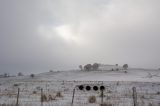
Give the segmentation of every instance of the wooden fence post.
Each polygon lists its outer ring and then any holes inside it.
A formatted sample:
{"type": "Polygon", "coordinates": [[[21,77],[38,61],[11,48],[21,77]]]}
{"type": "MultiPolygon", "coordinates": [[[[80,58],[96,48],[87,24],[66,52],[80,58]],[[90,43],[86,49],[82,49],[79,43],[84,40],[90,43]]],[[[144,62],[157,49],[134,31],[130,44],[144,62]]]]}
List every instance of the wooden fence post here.
{"type": "Polygon", "coordinates": [[[72,106],[73,106],[74,99],[75,89],[74,87],[73,91],[72,100],[72,106]]]}
{"type": "Polygon", "coordinates": [[[19,106],[19,94],[20,88],[18,88],[18,92],[17,97],[16,106],[19,106]]]}
{"type": "Polygon", "coordinates": [[[43,106],[43,89],[41,87],[41,106],[43,106]]]}
{"type": "MultiPolygon", "coordinates": [[[[103,90],[105,89],[101,89],[101,106],[103,105],[103,95],[104,97],[103,90]]],[[[102,80],[102,84],[103,86],[103,82],[102,80]]]]}
{"type": "Polygon", "coordinates": [[[103,105],[103,98],[104,94],[103,96],[103,90],[101,90],[101,106],[103,105]]]}
{"type": "Polygon", "coordinates": [[[134,106],[138,106],[137,101],[137,96],[136,87],[134,87],[132,88],[133,92],[133,96],[132,94],[133,98],[134,106]]]}

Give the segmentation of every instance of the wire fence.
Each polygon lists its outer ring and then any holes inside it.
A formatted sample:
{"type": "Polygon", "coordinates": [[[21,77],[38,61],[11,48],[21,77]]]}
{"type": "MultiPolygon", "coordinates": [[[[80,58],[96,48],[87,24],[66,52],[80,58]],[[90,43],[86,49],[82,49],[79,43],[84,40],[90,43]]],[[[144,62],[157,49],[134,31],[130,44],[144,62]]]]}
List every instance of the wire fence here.
{"type": "Polygon", "coordinates": [[[90,81],[86,82],[80,81],[61,81],[45,82],[42,81],[38,82],[26,82],[10,83],[12,84],[5,87],[0,87],[0,106],[160,106],[160,84],[159,82],[155,83],[147,82],[146,83],[140,82],[100,82],[94,82],[90,81]],[[102,90],[100,89],[103,85],[105,89],[102,90]],[[94,96],[95,100],[89,100],[93,98],[94,96]],[[87,87],[91,87],[88,91],[87,87]],[[82,90],[80,86],[84,88],[82,90]],[[97,87],[98,90],[94,89],[97,87]]]}

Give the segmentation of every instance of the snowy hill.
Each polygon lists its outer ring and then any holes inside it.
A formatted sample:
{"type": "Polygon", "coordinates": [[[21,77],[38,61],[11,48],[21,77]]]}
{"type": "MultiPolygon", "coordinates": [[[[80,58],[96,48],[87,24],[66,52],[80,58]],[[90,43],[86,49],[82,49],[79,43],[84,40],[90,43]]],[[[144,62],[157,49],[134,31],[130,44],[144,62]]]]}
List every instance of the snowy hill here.
{"type": "Polygon", "coordinates": [[[158,70],[140,69],[128,69],[126,73],[126,70],[112,71],[108,70],[104,71],[81,71],[77,70],[73,71],[65,71],[49,72],[43,73],[36,75],[34,79],[37,80],[54,80],[54,81],[58,80],[77,81],[136,81],[149,82],[156,81],[154,82],[160,81],[160,71],[158,70]]]}
{"type": "Polygon", "coordinates": [[[160,72],[159,70],[147,69],[129,68],[131,69],[125,70],[113,71],[109,70],[101,71],[82,71],[78,70],[66,71],[60,71],[46,72],[38,74],[36,74],[34,78],[32,78],[29,76],[14,77],[8,78],[1,78],[1,80],[33,80],[37,81],[37,80],[54,81],[88,81],[134,81],[151,82],[159,82],[160,80],[160,72]]]}

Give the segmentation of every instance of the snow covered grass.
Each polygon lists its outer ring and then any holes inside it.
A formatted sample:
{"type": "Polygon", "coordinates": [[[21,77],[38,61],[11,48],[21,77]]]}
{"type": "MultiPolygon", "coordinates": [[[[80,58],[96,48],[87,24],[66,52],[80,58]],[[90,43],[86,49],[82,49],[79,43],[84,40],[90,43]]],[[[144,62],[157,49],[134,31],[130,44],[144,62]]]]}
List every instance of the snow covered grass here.
{"type": "Polygon", "coordinates": [[[36,106],[40,105],[41,101],[41,90],[39,89],[43,88],[43,94],[45,95],[44,106],[56,105],[56,106],[60,103],[62,106],[66,104],[70,105],[72,100],[73,89],[76,88],[75,93],[74,104],[76,104],[76,106],[85,106],[85,104],[88,106],[99,106],[100,103],[101,105],[101,91],[99,90],[95,91],[93,90],[93,86],[101,86],[102,84],[105,86],[103,102],[107,104],[111,104],[114,106],[129,106],[133,105],[133,99],[132,95],[133,95],[132,87],[136,87],[137,93],[137,101],[140,106],[145,106],[149,104],[153,104],[158,106],[160,103],[160,82],[153,82],[155,83],[149,82],[128,82],[118,81],[120,82],[112,81],[96,81],[98,82],[92,81],[53,81],[49,82],[49,81],[28,82],[15,82],[20,84],[19,85],[19,86],[14,87],[14,82],[11,81],[8,85],[8,86],[1,88],[0,95],[0,103],[3,104],[7,103],[8,104],[15,104],[16,102],[17,89],[20,88],[20,93],[19,102],[21,106],[33,106],[31,105],[36,106]],[[96,99],[95,103],[88,102],[89,97],[93,95],[96,99]],[[84,89],[83,90],[79,90],[78,85],[83,85],[84,89]],[[87,91],[85,88],[86,86],[90,86],[91,90],[87,91]]]}
{"type": "Polygon", "coordinates": [[[20,88],[19,101],[19,106],[40,106],[42,101],[42,96],[41,89],[43,89],[43,106],[70,106],[72,102],[73,92],[75,88],[75,92],[73,106],[100,106],[102,99],[102,93],[100,89],[100,86],[104,85],[105,89],[103,92],[103,106],[133,106],[133,92],[132,87],[136,87],[137,98],[137,102],[139,106],[160,106],[160,78],[158,77],[160,72],[157,70],[127,70],[127,73],[124,73],[124,71],[103,71],[99,72],[95,71],[91,72],[73,71],[67,72],[51,72],[43,73],[36,75],[33,79],[29,76],[18,77],[10,78],[0,78],[0,106],[3,104],[9,104],[14,105],[16,103],[18,88],[20,88]],[[88,101],[92,95],[96,100],[93,102],[88,101]],[[87,91],[85,86],[90,86],[91,89],[87,91]],[[79,85],[83,85],[83,89],[79,90],[79,85]],[[98,86],[98,90],[93,89],[94,86],[98,86]]]}

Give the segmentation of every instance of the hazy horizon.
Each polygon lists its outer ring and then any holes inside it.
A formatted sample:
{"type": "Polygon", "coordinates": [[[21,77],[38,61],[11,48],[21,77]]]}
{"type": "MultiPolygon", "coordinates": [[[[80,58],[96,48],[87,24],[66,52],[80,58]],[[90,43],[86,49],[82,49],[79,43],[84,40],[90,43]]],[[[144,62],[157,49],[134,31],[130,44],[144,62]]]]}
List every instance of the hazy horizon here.
{"type": "Polygon", "coordinates": [[[78,65],[84,65],[88,63],[94,64],[92,63],[117,64],[122,65],[127,63],[130,67],[151,68],[157,69],[160,68],[160,39],[160,1],[158,0],[150,1],[152,0],[44,0],[1,0],[0,3],[0,68],[0,74],[5,72],[12,73],[22,72],[23,73],[34,73],[45,72],[51,70],[59,70],[78,69],[78,65]]]}

